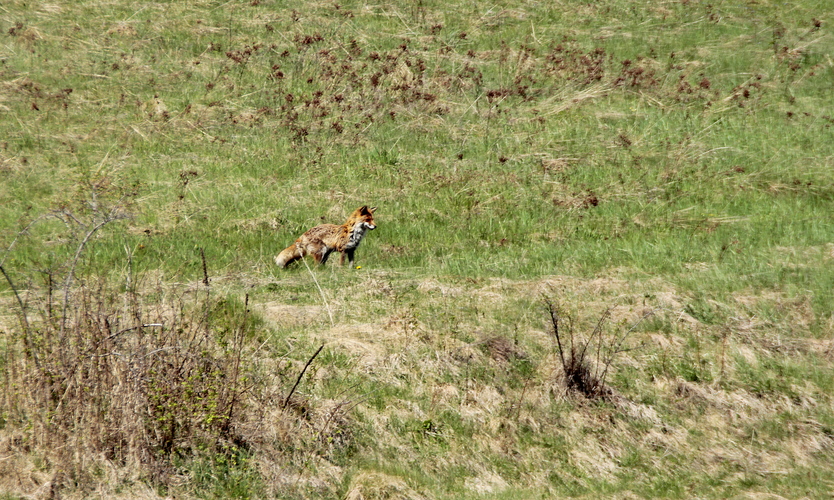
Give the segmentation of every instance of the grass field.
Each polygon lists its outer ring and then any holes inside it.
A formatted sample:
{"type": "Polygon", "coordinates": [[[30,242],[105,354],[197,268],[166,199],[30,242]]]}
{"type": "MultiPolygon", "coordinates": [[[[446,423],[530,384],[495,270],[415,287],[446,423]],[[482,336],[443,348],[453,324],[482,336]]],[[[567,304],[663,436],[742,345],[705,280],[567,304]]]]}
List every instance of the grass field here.
{"type": "Polygon", "coordinates": [[[0,498],[474,498],[507,499],[566,497],[826,498],[834,494],[834,35],[834,5],[827,1],[491,2],[421,0],[395,5],[343,1],[35,2],[12,0],[0,4],[0,375],[0,498]],[[271,259],[305,230],[323,222],[340,224],[361,205],[377,206],[376,224],[357,251],[358,269],[309,263],[278,270],[271,259]]]}

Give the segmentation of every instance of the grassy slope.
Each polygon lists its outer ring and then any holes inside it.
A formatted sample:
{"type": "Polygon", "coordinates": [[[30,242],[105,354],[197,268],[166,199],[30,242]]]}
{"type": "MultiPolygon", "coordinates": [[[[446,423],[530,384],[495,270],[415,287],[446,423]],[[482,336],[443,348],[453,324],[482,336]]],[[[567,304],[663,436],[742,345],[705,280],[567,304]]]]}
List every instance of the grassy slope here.
{"type": "MultiPolygon", "coordinates": [[[[305,360],[317,340],[328,343],[315,382],[304,388],[315,405],[346,398],[362,402],[350,414],[353,443],[318,469],[301,459],[297,469],[321,482],[290,481],[298,495],[313,487],[333,495],[401,488],[444,498],[481,490],[506,499],[550,490],[558,494],[633,493],[643,496],[725,496],[768,489],[790,497],[831,491],[831,463],[832,205],[832,12],[826,1],[787,7],[775,2],[680,2],[656,6],[615,1],[549,4],[422,2],[408,8],[366,4],[252,2],[5,4],[0,8],[0,204],[3,248],[34,218],[59,206],[85,216],[92,191],[106,204],[127,193],[132,219],[104,229],[86,255],[89,267],[122,276],[129,252],[134,272],[160,272],[167,280],[196,281],[203,275],[198,250],[203,247],[215,282],[252,290],[270,329],[267,358],[305,360]],[[555,389],[556,358],[543,324],[542,293],[557,296],[573,315],[577,332],[590,332],[605,307],[616,307],[609,331],[627,331],[648,307],[658,312],[635,330],[629,342],[642,348],[619,356],[610,382],[624,400],[602,405],[577,403],[555,389]],[[270,257],[309,226],[342,220],[355,206],[377,204],[379,226],[357,252],[362,271],[316,270],[336,325],[332,326],[306,268],[276,271],[270,257]],[[511,339],[524,355],[503,357],[478,341],[497,335],[511,339]]],[[[22,284],[42,269],[58,269],[75,248],[66,226],[51,218],[38,223],[1,258],[22,284]]],[[[275,463],[259,456],[260,494],[281,490],[275,463]]]]}

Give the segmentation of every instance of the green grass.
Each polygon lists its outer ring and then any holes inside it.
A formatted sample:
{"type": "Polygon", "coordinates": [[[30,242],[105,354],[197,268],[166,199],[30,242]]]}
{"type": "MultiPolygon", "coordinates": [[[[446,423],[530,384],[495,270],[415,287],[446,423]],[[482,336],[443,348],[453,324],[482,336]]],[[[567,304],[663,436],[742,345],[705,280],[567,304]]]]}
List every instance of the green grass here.
{"type": "MultiPolygon", "coordinates": [[[[198,497],[344,498],[422,495],[426,498],[575,496],[712,497],[770,493],[786,496],[823,496],[831,492],[831,352],[834,273],[834,141],[833,7],[827,2],[681,2],[645,5],[621,0],[532,4],[422,1],[400,6],[354,2],[61,2],[46,4],[12,0],[0,8],[0,263],[36,318],[48,289],[60,296],[74,256],[89,234],[70,283],[81,290],[104,277],[116,292],[198,286],[207,274],[221,297],[207,318],[220,349],[226,349],[246,316],[246,360],[253,401],[245,410],[250,450],[214,459],[186,455],[173,469],[188,480],[168,482],[160,471],[110,476],[100,484],[138,484],[198,497]],[[600,403],[566,396],[543,295],[565,306],[577,337],[590,336],[606,308],[613,311],[602,332],[606,340],[630,332],[607,380],[620,399],[600,403]],[[378,205],[377,224],[356,254],[361,269],[275,267],[271,258],[307,229],[322,222],[341,223],[353,208],[378,205]],[[277,407],[316,348],[327,345],[299,386],[293,424],[277,407]],[[498,336],[514,349],[510,356],[488,341],[498,336]]],[[[21,337],[12,285],[0,281],[3,375],[9,377],[21,337]]],[[[0,437],[11,441],[27,425],[4,414],[0,437]]],[[[12,494],[30,495],[31,483],[0,484],[12,494]]],[[[46,451],[15,452],[18,468],[46,451]]],[[[77,492],[90,487],[83,478],[74,478],[77,492]]],[[[148,307],[160,297],[147,291],[148,307]]]]}

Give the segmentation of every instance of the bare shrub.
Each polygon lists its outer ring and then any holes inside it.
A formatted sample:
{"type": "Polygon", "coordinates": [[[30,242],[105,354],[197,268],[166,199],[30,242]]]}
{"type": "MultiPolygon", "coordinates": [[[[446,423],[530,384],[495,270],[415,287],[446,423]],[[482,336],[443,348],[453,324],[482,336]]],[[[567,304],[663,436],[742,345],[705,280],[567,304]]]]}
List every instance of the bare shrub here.
{"type": "Polygon", "coordinates": [[[574,333],[571,319],[559,305],[546,298],[544,300],[548,309],[550,321],[563,373],[566,389],[582,395],[590,399],[603,399],[611,395],[612,391],[606,384],[606,379],[617,355],[629,350],[624,346],[627,338],[640,321],[622,334],[607,334],[604,327],[610,316],[610,308],[602,314],[592,332],[587,337],[582,338],[574,333]],[[566,326],[563,318],[567,319],[566,326]]]}
{"type": "Polygon", "coordinates": [[[7,347],[2,398],[10,421],[20,424],[28,447],[45,451],[50,461],[59,465],[74,484],[84,484],[89,458],[100,456],[117,465],[139,465],[151,479],[164,478],[173,457],[187,455],[197,450],[221,451],[227,447],[245,446],[235,431],[244,409],[243,392],[252,388],[244,385],[241,365],[246,329],[246,310],[225,337],[216,323],[216,311],[224,302],[212,298],[208,290],[166,290],[160,286],[142,295],[132,292],[120,293],[103,280],[75,288],[70,295],[66,315],[59,315],[60,309],[49,308],[44,297],[35,297],[42,317],[30,320],[34,349],[27,348],[24,335],[16,335],[7,347]]]}
{"type": "MultiPolygon", "coordinates": [[[[0,476],[28,460],[39,464],[40,483],[47,482],[53,497],[65,490],[83,494],[101,487],[103,469],[159,487],[201,487],[216,474],[256,474],[249,458],[266,453],[268,464],[304,463],[312,455],[328,456],[350,447],[351,435],[347,414],[354,405],[346,400],[322,412],[296,394],[306,371],[323,347],[310,358],[301,373],[280,373],[274,382],[259,371],[257,351],[265,345],[263,339],[255,340],[257,317],[250,317],[248,297],[213,295],[205,254],[201,249],[202,279],[189,285],[170,285],[160,281],[149,283],[132,272],[132,253],[127,250],[127,276],[117,276],[86,258],[86,251],[104,227],[129,216],[127,199],[116,190],[111,193],[99,189],[97,184],[89,186],[89,195],[36,220],[59,219],[68,230],[64,260],[36,270],[11,270],[6,261],[14,241],[0,261],[0,274],[13,293],[13,304],[20,323],[0,339],[0,446],[14,461],[0,464],[0,476]],[[290,429],[264,436],[264,428],[290,429]],[[287,395],[277,396],[286,385],[287,395]]],[[[30,491],[34,486],[19,474],[11,487],[30,491]]]]}
{"type": "Polygon", "coordinates": [[[200,452],[221,453],[246,448],[236,429],[245,415],[244,395],[258,389],[247,382],[242,361],[247,347],[248,295],[240,308],[232,297],[213,298],[207,277],[202,285],[171,287],[141,284],[129,273],[125,284],[118,283],[107,271],[97,270],[94,265],[83,265],[85,249],[99,231],[112,222],[129,217],[124,192],[113,197],[97,183],[90,183],[86,200],[54,210],[51,215],[64,223],[69,230],[67,261],[38,272],[44,278],[37,281],[20,272],[27,280],[26,291],[17,288],[11,274],[0,260],[2,274],[15,296],[20,328],[11,331],[2,346],[5,359],[0,360],[0,404],[6,434],[14,434],[9,452],[37,454],[54,472],[52,487],[56,491],[66,486],[82,490],[94,484],[92,464],[103,460],[118,467],[129,465],[150,481],[165,483],[177,458],[200,452]]]}

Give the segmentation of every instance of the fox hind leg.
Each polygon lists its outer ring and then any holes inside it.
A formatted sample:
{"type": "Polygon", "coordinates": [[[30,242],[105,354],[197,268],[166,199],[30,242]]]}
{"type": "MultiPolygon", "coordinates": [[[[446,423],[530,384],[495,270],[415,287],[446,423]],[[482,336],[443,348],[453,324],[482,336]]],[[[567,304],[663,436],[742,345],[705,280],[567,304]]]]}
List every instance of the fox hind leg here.
{"type": "Polygon", "coordinates": [[[322,265],[326,264],[329,257],[332,252],[332,250],[328,248],[324,248],[321,252],[318,252],[313,255],[315,259],[318,264],[322,265]]]}

